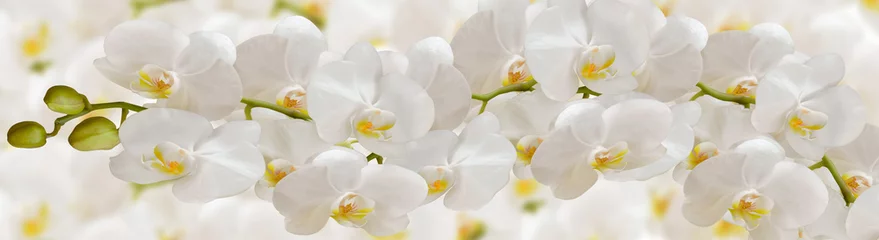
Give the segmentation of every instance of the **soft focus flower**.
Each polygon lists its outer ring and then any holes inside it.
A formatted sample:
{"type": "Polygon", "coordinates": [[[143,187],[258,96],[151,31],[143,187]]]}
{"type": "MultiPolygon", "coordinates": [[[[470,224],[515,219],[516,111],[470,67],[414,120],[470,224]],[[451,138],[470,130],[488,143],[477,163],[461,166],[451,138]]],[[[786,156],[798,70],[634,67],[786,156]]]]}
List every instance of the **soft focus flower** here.
{"type": "Polygon", "coordinates": [[[156,108],[143,111],[132,116],[120,126],[119,137],[124,151],[111,159],[110,169],[114,176],[123,180],[140,184],[149,184],[164,181],[172,181],[174,185],[173,191],[175,196],[182,201],[191,202],[206,202],[214,199],[231,196],[245,191],[263,175],[265,164],[259,151],[255,145],[259,138],[259,125],[254,122],[230,122],[214,129],[208,120],[194,113],[173,109],[156,108]]]}
{"type": "Polygon", "coordinates": [[[711,87],[733,95],[744,96],[755,96],[759,85],[767,73],[781,61],[783,57],[794,52],[793,44],[787,31],[782,27],[776,24],[760,24],[747,31],[734,30],[717,33],[709,36],[707,43],[702,52],[703,62],[703,69],[701,81],[711,87]]]}

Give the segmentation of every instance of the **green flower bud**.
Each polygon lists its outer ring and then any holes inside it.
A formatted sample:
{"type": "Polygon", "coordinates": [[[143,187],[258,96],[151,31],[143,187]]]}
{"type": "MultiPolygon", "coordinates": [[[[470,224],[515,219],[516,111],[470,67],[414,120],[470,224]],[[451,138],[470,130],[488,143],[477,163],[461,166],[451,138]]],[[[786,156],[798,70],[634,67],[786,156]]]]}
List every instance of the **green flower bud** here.
{"type": "Polygon", "coordinates": [[[48,89],[44,98],[44,101],[50,110],[60,113],[67,114],[75,114],[84,110],[88,100],[74,89],[70,87],[61,85],[57,85],[48,89]]]}
{"type": "Polygon", "coordinates": [[[68,139],[69,144],[74,148],[81,151],[104,150],[109,150],[116,146],[120,142],[116,125],[110,120],[104,117],[93,117],[85,120],[78,124],[73,130],[68,139]]]}
{"type": "Polygon", "coordinates": [[[43,146],[46,144],[47,134],[45,128],[37,122],[31,121],[25,121],[14,124],[9,130],[7,134],[7,142],[14,147],[21,148],[38,148],[43,146]]]}

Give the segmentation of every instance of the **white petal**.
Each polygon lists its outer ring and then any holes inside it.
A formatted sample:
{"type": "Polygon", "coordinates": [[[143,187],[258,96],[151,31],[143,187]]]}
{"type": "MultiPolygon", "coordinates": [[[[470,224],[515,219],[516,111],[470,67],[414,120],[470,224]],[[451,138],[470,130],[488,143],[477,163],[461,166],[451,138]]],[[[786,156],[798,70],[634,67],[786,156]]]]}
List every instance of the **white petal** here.
{"type": "Polygon", "coordinates": [[[841,56],[834,54],[825,54],[821,55],[815,56],[804,63],[813,69],[808,79],[802,87],[805,96],[821,90],[835,86],[841,81],[845,73],[845,64],[841,56]]]}
{"type": "Polygon", "coordinates": [[[717,89],[726,89],[728,83],[739,77],[751,75],[749,63],[750,57],[752,50],[759,40],[759,38],[746,32],[738,31],[726,31],[710,35],[706,45],[702,52],[704,70],[700,81],[706,82],[710,86],[717,89]]]}
{"type": "Polygon", "coordinates": [[[288,45],[287,39],[271,34],[267,34],[254,37],[238,45],[237,50],[237,60],[234,65],[241,79],[243,87],[243,95],[247,97],[254,97],[265,90],[283,86],[292,83],[291,78],[288,73],[286,65],[285,53],[288,45]]]}
{"type": "Polygon", "coordinates": [[[556,130],[546,137],[536,151],[532,158],[531,170],[536,180],[543,184],[551,187],[557,197],[565,199],[573,199],[585,192],[598,179],[598,174],[589,166],[583,166],[587,155],[591,148],[576,138],[573,134],[570,126],[565,126],[556,130]]]}
{"type": "Polygon", "coordinates": [[[796,106],[798,102],[796,93],[792,92],[796,89],[791,87],[792,83],[787,80],[786,72],[780,71],[768,74],[759,84],[756,94],[756,103],[751,120],[755,128],[759,131],[765,133],[774,133],[782,129],[786,121],[787,113],[793,110],[796,106]]]}
{"type": "Polygon", "coordinates": [[[497,34],[498,38],[507,50],[514,53],[521,52],[524,44],[526,27],[526,21],[525,16],[526,8],[529,6],[530,2],[526,0],[514,0],[510,1],[496,1],[496,5],[493,9],[497,30],[497,34]]]}
{"type": "Polygon", "coordinates": [[[675,122],[681,122],[689,126],[695,126],[701,118],[702,114],[702,109],[700,104],[696,102],[690,101],[691,102],[679,103],[671,106],[672,114],[673,112],[675,122]]]}
{"type": "Polygon", "coordinates": [[[429,37],[415,43],[406,53],[409,63],[406,75],[413,80],[425,88],[431,85],[441,65],[451,65],[453,62],[453,56],[452,49],[446,41],[438,37],[429,37]]]}
{"type": "Polygon", "coordinates": [[[653,55],[660,56],[673,53],[679,51],[688,45],[692,46],[697,52],[702,50],[707,43],[708,38],[708,34],[704,25],[695,19],[682,16],[670,16],[667,20],[666,25],[661,28],[652,38],[650,52],[653,55]]]}
{"type": "Polygon", "coordinates": [[[161,173],[148,168],[144,165],[141,154],[128,151],[123,151],[118,155],[110,158],[109,168],[113,176],[124,181],[140,184],[148,184],[177,178],[180,177],[161,173]]]}
{"type": "Polygon", "coordinates": [[[437,130],[450,130],[459,126],[464,120],[470,108],[471,100],[470,87],[461,73],[451,65],[444,65],[439,67],[436,77],[431,84],[426,90],[428,94],[434,102],[435,114],[436,118],[432,129],[437,130]]]}
{"type": "MultiPolygon", "coordinates": [[[[839,161],[836,165],[846,165],[854,169],[869,170],[866,172],[879,172],[879,163],[879,148],[875,148],[875,143],[879,141],[879,127],[869,124],[867,124],[860,136],[849,144],[841,147],[831,149],[826,153],[827,157],[835,161],[839,161]]],[[[839,166],[844,169],[846,167],[839,166]]]]}
{"type": "Polygon", "coordinates": [[[635,179],[636,180],[646,180],[666,172],[674,167],[688,156],[693,148],[694,142],[694,134],[692,128],[683,123],[675,123],[671,129],[668,137],[661,143],[667,152],[659,159],[648,159],[651,161],[647,165],[637,166],[635,162],[631,162],[626,166],[635,168],[618,172],[608,172],[604,175],[607,180],[619,180],[623,181],[635,179]]]}
{"type": "Polygon", "coordinates": [[[594,46],[603,45],[612,45],[616,54],[616,59],[613,66],[616,67],[620,75],[626,76],[644,62],[648,54],[650,45],[648,28],[640,20],[634,17],[636,13],[630,6],[618,1],[606,1],[596,1],[589,5],[585,13],[587,28],[590,32],[590,37],[589,44],[594,46]],[[620,29],[627,29],[621,32],[620,29]]]}
{"type": "Polygon", "coordinates": [[[242,89],[241,81],[236,71],[232,65],[223,61],[216,61],[209,69],[193,75],[185,75],[181,76],[181,80],[178,84],[182,85],[179,90],[168,98],[166,107],[188,110],[199,114],[211,120],[216,120],[227,116],[239,106],[239,102],[242,96],[242,89]]]}
{"type": "Polygon", "coordinates": [[[502,134],[511,139],[517,139],[529,135],[539,134],[540,135],[548,133],[551,129],[557,116],[565,109],[565,102],[552,100],[547,97],[542,91],[532,91],[534,92],[521,93],[517,94],[497,110],[487,110],[496,114],[500,122],[501,130],[502,134]]]}
{"type": "Polygon", "coordinates": [[[122,124],[119,130],[119,135],[120,141],[125,150],[133,154],[138,154],[150,153],[155,146],[162,142],[172,142],[185,149],[192,149],[199,140],[206,137],[211,133],[213,129],[210,123],[203,117],[194,113],[181,110],[164,108],[151,108],[132,115],[122,124]]]}
{"type": "Polygon", "coordinates": [[[307,89],[308,112],[317,126],[318,133],[326,142],[340,142],[345,140],[352,134],[351,119],[356,110],[366,107],[364,101],[361,97],[357,88],[357,81],[370,81],[363,77],[358,77],[356,72],[357,66],[351,62],[334,62],[326,65],[321,68],[313,81],[311,81],[307,89]]]}
{"type": "Polygon", "coordinates": [[[387,236],[395,234],[405,230],[409,224],[409,217],[406,215],[390,218],[377,218],[371,217],[363,227],[362,225],[363,230],[364,230],[371,235],[377,237],[387,236]]]}
{"type": "Polygon", "coordinates": [[[312,122],[296,119],[280,119],[282,120],[265,121],[260,123],[262,130],[259,143],[260,150],[269,157],[274,158],[280,158],[291,161],[295,164],[301,164],[305,163],[307,159],[318,153],[325,151],[332,147],[332,144],[324,141],[318,136],[316,125],[312,122]]]}
{"type": "Polygon", "coordinates": [[[238,121],[225,124],[214,130],[212,134],[203,142],[198,143],[193,154],[197,163],[194,172],[174,183],[173,191],[176,197],[182,201],[189,202],[205,202],[224,197],[228,197],[243,192],[255,184],[265,171],[265,163],[261,154],[254,144],[258,141],[259,125],[251,121],[238,121]]]}
{"type": "Polygon", "coordinates": [[[131,81],[138,78],[136,73],[137,69],[130,69],[126,70],[121,68],[116,67],[113,63],[110,63],[107,57],[102,57],[104,58],[95,59],[94,64],[95,68],[105,77],[115,83],[127,89],[131,86],[131,81]]]}
{"type": "Polygon", "coordinates": [[[804,229],[811,237],[828,237],[832,239],[850,239],[846,231],[846,219],[849,213],[849,209],[841,194],[828,188],[828,193],[829,201],[827,207],[819,218],[811,224],[807,225],[804,229]]]}
{"type": "Polygon", "coordinates": [[[229,65],[235,64],[236,58],[236,50],[235,45],[230,38],[219,33],[209,32],[196,32],[189,35],[189,45],[181,51],[174,64],[174,70],[179,73],[184,75],[193,74],[197,74],[207,70],[214,66],[216,61],[221,61],[229,65]]]}
{"type": "Polygon", "coordinates": [[[620,141],[625,141],[633,149],[640,151],[656,148],[669,134],[670,129],[672,125],[673,117],[671,110],[664,104],[655,100],[645,99],[634,99],[624,101],[610,107],[601,115],[606,127],[605,143],[610,144],[614,144],[620,141]]]}
{"type": "Polygon", "coordinates": [[[525,56],[528,67],[535,79],[539,82],[544,93],[551,99],[559,101],[566,101],[575,94],[579,85],[579,80],[574,70],[575,62],[583,48],[570,34],[564,24],[565,20],[562,15],[563,10],[557,6],[546,10],[535,19],[528,31],[526,38],[526,47],[525,56]]]}
{"type": "Polygon", "coordinates": [[[311,163],[318,166],[328,166],[328,178],[335,189],[342,191],[350,191],[356,187],[360,180],[361,170],[367,165],[367,161],[364,155],[354,150],[341,147],[334,147],[334,148],[320,153],[314,157],[311,163]]]}
{"type": "Polygon", "coordinates": [[[308,81],[308,79],[318,66],[318,61],[322,53],[328,50],[327,43],[323,35],[317,27],[309,20],[301,16],[292,16],[284,19],[279,22],[274,31],[274,34],[287,38],[290,46],[286,52],[286,67],[289,74],[294,80],[301,83],[308,81]]]}
{"type": "Polygon", "coordinates": [[[487,81],[500,81],[500,79],[489,79],[490,76],[500,69],[505,62],[509,60],[510,54],[502,45],[497,35],[496,27],[493,16],[494,13],[490,11],[483,11],[475,14],[468,19],[460,28],[452,40],[450,44],[455,56],[454,65],[465,76],[473,93],[480,93],[481,90],[491,91],[491,89],[481,89],[487,81]]]}
{"type": "Polygon", "coordinates": [[[460,137],[464,142],[471,137],[469,136],[477,136],[494,133],[498,133],[500,130],[500,124],[497,118],[494,114],[490,113],[483,113],[478,116],[472,120],[468,124],[462,131],[460,137]]]}
{"type": "Polygon", "coordinates": [[[329,218],[330,212],[330,207],[335,199],[343,194],[336,191],[328,181],[328,173],[326,167],[319,167],[301,168],[282,179],[276,186],[272,199],[275,207],[281,215],[285,216],[286,230],[292,233],[303,235],[312,234],[317,232],[323,228],[329,218]]]}
{"type": "Polygon", "coordinates": [[[383,70],[380,56],[373,46],[366,42],[362,42],[352,46],[345,54],[344,59],[346,61],[354,62],[356,67],[356,76],[359,80],[356,83],[356,88],[360,93],[361,97],[367,102],[373,103],[378,93],[378,82],[382,75],[383,70]]]}
{"type": "Polygon", "coordinates": [[[433,124],[435,114],[434,103],[428,94],[416,83],[401,74],[389,74],[381,79],[379,86],[379,94],[374,107],[394,113],[396,118],[396,124],[388,131],[395,142],[402,142],[416,139],[423,136],[428,132],[433,124]]]}
{"type": "Polygon", "coordinates": [[[421,176],[416,173],[394,165],[369,165],[362,170],[362,181],[360,187],[354,191],[376,202],[374,213],[377,217],[386,218],[392,218],[403,216],[418,207],[423,202],[424,198],[427,194],[427,186],[421,176]]]}
{"type": "Polygon", "coordinates": [[[826,151],[826,148],[818,144],[818,141],[805,139],[800,136],[793,133],[787,130],[784,134],[784,138],[793,150],[798,154],[804,158],[812,160],[819,160],[823,156],[826,151]]]}
{"type": "Polygon", "coordinates": [[[778,64],[784,56],[794,53],[794,47],[788,43],[782,42],[775,39],[768,39],[761,37],[761,39],[754,47],[751,53],[749,66],[751,73],[759,74],[763,74],[778,65],[778,64]]]}
{"type": "Polygon", "coordinates": [[[509,173],[516,159],[516,151],[510,142],[505,138],[497,134],[483,135],[478,142],[471,141],[467,144],[478,144],[477,149],[465,159],[460,160],[452,166],[456,179],[454,185],[446,195],[444,203],[449,208],[455,210],[477,210],[489,202],[509,181],[509,173]]]}
{"type": "Polygon", "coordinates": [[[828,203],[827,189],[817,175],[804,166],[793,162],[781,162],[776,164],[767,185],[757,189],[771,199],[774,203],[771,215],[771,220],[775,226],[788,229],[800,227],[813,222],[822,214],[828,203]]]}
{"type": "Polygon", "coordinates": [[[122,72],[132,72],[136,71],[147,64],[155,64],[167,69],[171,69],[175,58],[185,48],[189,41],[186,35],[167,24],[162,22],[143,20],[135,20],[122,23],[113,28],[108,34],[104,42],[104,51],[106,52],[108,61],[116,67],[122,72]]]}
{"type": "Polygon", "coordinates": [[[383,72],[382,75],[386,75],[392,73],[405,73],[409,66],[409,60],[405,54],[395,51],[385,50],[383,51],[379,51],[379,54],[382,61],[383,72]]]}
{"type": "Polygon", "coordinates": [[[559,115],[556,120],[554,128],[557,129],[570,125],[574,135],[581,141],[587,144],[601,144],[604,138],[603,131],[605,125],[604,121],[586,121],[603,113],[606,109],[597,101],[593,100],[583,100],[570,103],[559,115]]]}
{"type": "Polygon", "coordinates": [[[774,23],[763,23],[755,25],[751,28],[748,32],[757,36],[762,40],[771,40],[775,41],[789,45],[793,45],[793,41],[790,35],[784,27],[778,24],[774,23]]]}
{"type": "Polygon", "coordinates": [[[448,164],[448,161],[453,149],[458,142],[458,137],[451,131],[438,130],[429,132],[423,137],[406,144],[406,149],[402,151],[404,154],[400,156],[384,156],[385,160],[384,164],[392,164],[400,166],[413,171],[417,171],[426,166],[444,166],[448,164]]]}
{"type": "Polygon", "coordinates": [[[861,133],[866,122],[866,117],[867,111],[858,93],[852,87],[843,85],[830,88],[815,94],[815,97],[807,100],[802,103],[803,106],[823,113],[828,116],[827,124],[821,129],[814,132],[815,140],[818,144],[827,147],[834,147],[846,144],[854,140],[861,133]]]}
{"type": "Polygon", "coordinates": [[[746,160],[743,154],[730,153],[713,157],[710,161],[703,162],[698,165],[691,171],[684,184],[684,193],[686,197],[683,207],[683,213],[686,219],[697,226],[710,226],[722,218],[733,201],[734,195],[747,188],[743,174],[743,166],[746,160]]]}
{"type": "Polygon", "coordinates": [[[858,197],[857,201],[854,202],[850,208],[849,215],[846,221],[846,227],[848,234],[852,240],[870,240],[879,238],[879,188],[871,188],[858,197]]]}
{"type": "Polygon", "coordinates": [[[699,50],[689,45],[680,50],[667,55],[659,56],[652,56],[647,60],[644,72],[636,76],[639,81],[639,91],[652,95],[661,101],[671,101],[689,92],[699,80],[702,74],[702,56],[699,50]]]}

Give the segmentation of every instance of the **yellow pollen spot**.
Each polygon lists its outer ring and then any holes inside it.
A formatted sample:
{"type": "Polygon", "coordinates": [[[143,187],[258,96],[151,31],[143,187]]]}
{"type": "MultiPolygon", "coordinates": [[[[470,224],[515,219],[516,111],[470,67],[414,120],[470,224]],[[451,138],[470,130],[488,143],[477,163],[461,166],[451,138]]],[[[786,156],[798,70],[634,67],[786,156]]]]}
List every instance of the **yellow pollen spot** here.
{"type": "Polygon", "coordinates": [[[663,194],[657,191],[653,191],[651,194],[651,211],[654,217],[658,219],[664,219],[671,205],[671,203],[675,195],[675,191],[667,191],[663,194]]]}
{"type": "Polygon", "coordinates": [[[790,119],[788,123],[789,128],[796,134],[803,137],[811,139],[813,132],[821,129],[825,126],[826,122],[826,116],[818,116],[823,114],[803,109],[799,109],[797,114],[793,114],[790,119]],[[802,116],[809,116],[809,114],[818,117],[813,117],[810,122],[803,118],[802,116]]]}
{"type": "Polygon", "coordinates": [[[749,30],[752,26],[749,22],[744,20],[740,20],[736,18],[729,18],[721,24],[718,28],[716,32],[730,31],[733,30],[745,31],[749,30]]]}
{"type": "MultiPolygon", "coordinates": [[[[332,218],[339,222],[347,221],[350,222],[363,220],[367,215],[373,211],[373,208],[362,208],[358,207],[356,201],[341,201],[338,207],[333,209],[331,215],[332,218]]],[[[346,200],[352,200],[359,196],[353,195],[348,195],[346,200]]]]}
{"type": "Polygon", "coordinates": [[[21,46],[23,53],[26,57],[34,58],[42,54],[46,49],[49,43],[50,31],[48,23],[42,21],[38,26],[36,33],[29,36],[25,38],[21,46]]]}
{"type": "Polygon", "coordinates": [[[591,166],[595,169],[603,172],[609,169],[614,169],[622,167],[626,164],[623,162],[625,155],[629,152],[628,148],[624,147],[621,149],[615,149],[618,147],[615,146],[611,149],[605,150],[598,152],[593,156],[594,160],[591,162],[591,166]],[[612,152],[611,150],[615,150],[617,151],[612,152]]]}
{"type": "Polygon", "coordinates": [[[183,239],[183,233],[180,231],[159,231],[158,235],[158,239],[161,240],[178,240],[183,239]]]}
{"type": "Polygon", "coordinates": [[[269,187],[275,187],[279,181],[286,177],[289,173],[294,171],[297,169],[293,166],[288,167],[290,168],[284,169],[278,169],[272,164],[267,164],[266,171],[264,175],[265,180],[269,183],[269,187]]]}
{"type": "Polygon", "coordinates": [[[524,60],[520,60],[512,63],[508,69],[506,79],[505,77],[501,85],[506,86],[519,83],[528,81],[533,79],[533,77],[528,71],[525,66],[526,62],[524,60]]]}
{"type": "Polygon", "coordinates": [[[522,144],[518,144],[516,145],[517,153],[517,159],[521,161],[526,165],[530,165],[533,157],[536,151],[538,146],[542,141],[542,139],[538,139],[538,144],[536,145],[525,146],[522,144]]]}
{"type": "Polygon", "coordinates": [[[408,232],[404,230],[405,231],[402,231],[392,235],[380,237],[375,236],[371,236],[373,240],[405,240],[409,239],[408,234],[408,232]]]}
{"type": "Polygon", "coordinates": [[[721,220],[712,226],[714,236],[718,238],[726,238],[738,236],[742,236],[748,234],[747,229],[741,226],[730,223],[726,221],[721,220]]]}
{"type": "Polygon", "coordinates": [[[862,176],[852,175],[848,174],[844,174],[843,177],[845,185],[850,189],[855,198],[856,198],[865,191],[871,187],[870,181],[866,178],[862,176]]]}
{"type": "MultiPolygon", "coordinates": [[[[157,145],[153,151],[155,156],[158,161],[152,163],[152,167],[159,170],[164,173],[172,175],[181,175],[185,170],[185,166],[177,161],[167,161],[164,155],[161,151],[157,145]]],[[[182,149],[177,152],[182,156],[186,154],[182,149]]]]}
{"type": "Polygon", "coordinates": [[[879,0],[860,0],[861,4],[865,9],[877,12],[879,12],[879,0]]]}
{"type": "Polygon", "coordinates": [[[762,206],[757,206],[758,201],[762,197],[757,194],[753,193],[749,193],[741,197],[738,201],[733,203],[732,207],[728,209],[734,219],[740,220],[744,220],[748,225],[752,227],[756,227],[760,219],[764,216],[770,213],[770,209],[759,208],[762,206]]]}
{"type": "Polygon", "coordinates": [[[707,142],[705,143],[696,145],[691,152],[687,159],[688,163],[687,169],[690,170],[694,169],[698,165],[706,160],[719,154],[719,152],[713,144],[711,144],[709,149],[703,149],[703,144],[708,144],[707,142]]]}
{"type": "Polygon", "coordinates": [[[141,70],[137,72],[139,77],[138,85],[139,89],[142,89],[150,95],[156,98],[168,98],[171,94],[172,83],[167,82],[173,77],[170,73],[166,72],[162,72],[160,76],[150,76],[145,70],[141,70]]]}
{"type": "Polygon", "coordinates": [[[50,209],[48,204],[44,202],[40,204],[35,215],[26,217],[21,224],[22,235],[27,238],[36,238],[41,236],[46,230],[48,226],[49,220],[50,209]]]}
{"type": "Polygon", "coordinates": [[[444,192],[448,187],[448,183],[446,180],[440,179],[438,180],[433,181],[433,182],[428,184],[428,194],[431,195],[444,192]]]}
{"type": "Polygon", "coordinates": [[[458,224],[457,235],[456,240],[479,240],[485,235],[486,231],[486,226],[482,221],[468,217],[462,213],[460,213],[457,218],[458,220],[458,224]]]}
{"type": "Polygon", "coordinates": [[[522,198],[530,197],[536,193],[540,186],[538,182],[532,178],[530,179],[519,179],[515,180],[514,187],[514,192],[515,196],[522,198]]]}

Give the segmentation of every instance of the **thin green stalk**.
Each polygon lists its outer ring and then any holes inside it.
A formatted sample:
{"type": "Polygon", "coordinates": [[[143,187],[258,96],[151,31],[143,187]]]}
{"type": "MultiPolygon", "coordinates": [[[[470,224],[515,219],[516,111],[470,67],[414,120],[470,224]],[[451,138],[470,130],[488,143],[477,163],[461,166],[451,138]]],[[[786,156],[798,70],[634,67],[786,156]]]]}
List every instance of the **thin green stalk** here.
{"type": "Polygon", "coordinates": [[[847,206],[854,202],[855,198],[851,191],[846,184],[844,180],[838,171],[834,163],[826,156],[824,156],[821,161],[808,167],[813,170],[818,168],[823,167],[827,168],[834,180],[836,182],[845,201],[847,206]]]}
{"type": "Polygon", "coordinates": [[[383,164],[383,158],[382,156],[375,153],[372,153],[367,156],[367,162],[374,160],[379,164],[383,164]]]}
{"type": "Polygon", "coordinates": [[[704,92],[700,90],[700,91],[693,95],[689,100],[690,101],[694,101],[698,99],[700,97],[705,95],[705,93],[704,92]]]}
{"type": "MultiPolygon", "coordinates": [[[[268,109],[284,114],[292,118],[306,120],[311,120],[310,116],[306,114],[299,111],[287,109],[272,103],[267,102],[254,99],[242,98],[240,102],[246,104],[245,111],[247,110],[247,106],[251,106],[251,108],[256,107],[268,109]]],[[[247,116],[247,113],[244,114],[247,116]]]]}
{"type": "Polygon", "coordinates": [[[252,120],[252,108],[255,106],[250,105],[246,105],[244,109],[244,113],[246,120],[252,120]]]}
{"type": "MultiPolygon", "coordinates": [[[[125,102],[107,102],[109,103],[92,104],[87,106],[87,108],[80,112],[75,114],[71,114],[60,117],[55,120],[54,123],[53,131],[47,134],[47,137],[53,137],[57,135],[63,125],[72,120],[83,116],[93,111],[102,109],[119,108],[125,110],[133,111],[137,112],[147,109],[144,107],[133,104],[125,102]]],[[[127,114],[123,114],[123,116],[127,114]]]]}
{"type": "Polygon", "coordinates": [[[490,100],[502,94],[512,92],[517,92],[532,91],[535,89],[532,87],[538,83],[532,79],[527,81],[519,83],[509,85],[496,89],[491,92],[483,94],[472,94],[471,97],[472,99],[482,101],[482,105],[479,112],[480,114],[484,112],[487,105],[490,100]]]}
{"type": "Polygon", "coordinates": [[[699,81],[696,86],[700,88],[702,93],[709,96],[713,97],[719,100],[738,103],[749,109],[750,105],[756,103],[755,99],[754,97],[742,96],[734,95],[721,92],[710,87],[699,81]]]}
{"type": "Polygon", "coordinates": [[[594,91],[585,86],[583,86],[578,88],[577,93],[581,93],[585,95],[584,96],[583,98],[587,98],[587,94],[593,96],[600,96],[603,94],[594,91]]]}
{"type": "Polygon", "coordinates": [[[122,109],[121,111],[120,126],[126,120],[130,110],[126,109],[122,109]]]}

